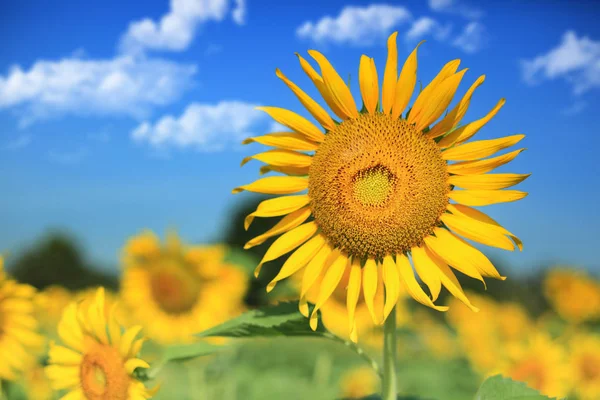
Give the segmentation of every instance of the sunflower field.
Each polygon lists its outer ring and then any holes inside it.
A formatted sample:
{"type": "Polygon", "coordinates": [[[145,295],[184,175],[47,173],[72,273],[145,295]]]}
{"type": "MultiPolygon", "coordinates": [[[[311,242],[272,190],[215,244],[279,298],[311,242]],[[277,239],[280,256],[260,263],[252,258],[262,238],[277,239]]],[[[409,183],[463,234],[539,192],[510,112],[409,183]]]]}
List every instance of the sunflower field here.
{"type": "Polygon", "coordinates": [[[503,98],[482,118],[463,123],[473,93],[486,78],[479,76],[459,100],[454,97],[467,69],[459,70],[460,59],[446,63],[432,81],[418,87],[417,72],[419,43],[404,61],[399,59],[396,32],[389,36],[381,83],[373,58],[361,56],[358,80],[361,98],[354,98],[346,82],[322,53],[310,49],[311,62],[298,54],[299,65],[332,113],[279,71],[275,72],[318,124],[286,108],[258,107],[288,130],[247,138],[244,143],[271,147],[241,161],[263,163],[257,181],[241,185],[232,181],[232,193],[254,192],[244,197],[218,242],[196,243],[172,230],[157,232],[141,227],[121,246],[119,271],[107,276],[90,267],[68,237],[52,236],[24,254],[4,254],[0,259],[0,396],[7,399],[68,400],[216,399],[221,400],[392,399],[487,400],[600,399],[600,281],[580,268],[546,265],[538,275],[510,277],[500,261],[492,263],[479,244],[515,252],[524,248],[520,239],[478,208],[521,200],[528,194],[511,188],[530,176],[522,173],[489,173],[518,157],[522,148],[498,155],[523,140],[524,134],[485,140],[471,140],[504,105],[503,98]]]}

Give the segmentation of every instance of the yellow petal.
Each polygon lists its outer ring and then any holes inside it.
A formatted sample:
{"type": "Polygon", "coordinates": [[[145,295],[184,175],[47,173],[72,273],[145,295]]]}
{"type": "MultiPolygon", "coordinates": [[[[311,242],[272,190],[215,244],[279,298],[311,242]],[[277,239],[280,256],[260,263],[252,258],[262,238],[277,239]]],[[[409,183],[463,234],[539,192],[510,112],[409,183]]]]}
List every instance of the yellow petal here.
{"type": "Polygon", "coordinates": [[[398,301],[400,293],[400,279],[397,267],[391,255],[387,255],[383,258],[382,269],[383,274],[382,274],[385,287],[385,299],[383,315],[385,321],[398,301]]]}
{"type": "Polygon", "coordinates": [[[424,247],[413,247],[411,250],[413,264],[417,274],[428,287],[434,302],[437,299],[441,290],[441,282],[437,268],[437,267],[425,253],[424,247]]]}
{"type": "Polygon", "coordinates": [[[486,124],[495,116],[505,103],[505,99],[501,99],[491,111],[484,117],[455,130],[443,138],[438,142],[438,146],[442,148],[446,148],[456,144],[461,143],[469,139],[473,136],[486,124]]]}
{"type": "Polygon", "coordinates": [[[421,99],[425,104],[421,106],[421,114],[417,117],[413,117],[412,111],[409,117],[409,122],[417,124],[414,127],[419,131],[423,130],[439,118],[447,108],[452,100],[467,69],[465,69],[448,78],[439,84],[434,91],[430,92],[428,97],[419,96],[415,104],[421,99]]]}
{"type": "Polygon", "coordinates": [[[325,245],[326,241],[325,237],[321,234],[317,234],[301,246],[286,260],[278,274],[277,274],[267,286],[266,290],[270,293],[275,286],[276,283],[292,275],[302,268],[307,265],[310,260],[313,259],[320,249],[325,245]]]}
{"type": "Polygon", "coordinates": [[[367,307],[372,319],[375,324],[380,324],[384,322],[378,318],[375,308],[374,301],[377,290],[378,280],[378,273],[377,264],[374,259],[368,258],[363,269],[363,275],[362,279],[363,285],[363,294],[367,307]]]}
{"type": "Polygon", "coordinates": [[[436,306],[423,290],[415,278],[413,270],[407,257],[402,254],[396,255],[396,263],[401,280],[407,292],[418,302],[439,311],[446,311],[449,307],[441,306],[436,306]]]}
{"type": "Polygon", "coordinates": [[[370,114],[374,114],[379,100],[379,86],[377,73],[373,59],[362,54],[359,67],[359,84],[364,104],[367,110],[370,114]]]}
{"type": "Polygon", "coordinates": [[[314,221],[312,221],[292,229],[281,236],[274,241],[266,252],[261,261],[255,270],[255,277],[259,274],[261,268],[264,263],[274,260],[298,247],[312,237],[318,229],[318,227],[314,221]]]}
{"type": "Polygon", "coordinates": [[[301,313],[306,317],[308,317],[308,308],[306,300],[306,295],[316,281],[322,270],[327,269],[333,260],[337,258],[338,252],[334,252],[329,245],[326,244],[322,247],[308,264],[304,272],[302,281],[299,304],[301,313]]]}
{"type": "Polygon", "coordinates": [[[499,190],[511,187],[521,182],[532,174],[524,174],[502,173],[500,174],[489,174],[467,175],[454,175],[449,177],[448,182],[452,185],[465,189],[499,190]]]}
{"type": "Polygon", "coordinates": [[[444,229],[435,227],[434,232],[436,236],[429,236],[424,238],[425,245],[445,262],[457,270],[468,276],[479,280],[485,284],[482,276],[478,269],[474,264],[472,260],[468,259],[465,254],[461,253],[459,248],[453,246],[459,239],[444,229]]]}
{"type": "Polygon", "coordinates": [[[274,132],[261,136],[246,138],[241,144],[259,143],[268,146],[291,150],[308,151],[313,151],[318,148],[319,144],[306,139],[305,136],[297,133],[289,132],[274,132]]]}
{"type": "Polygon", "coordinates": [[[461,264],[472,269],[476,269],[480,276],[504,280],[506,278],[501,276],[485,255],[475,248],[463,240],[442,228],[435,228],[434,232],[438,240],[442,243],[444,247],[451,249],[451,259],[439,253],[436,248],[431,246],[426,242],[428,247],[450,265],[456,269],[460,270],[456,265],[461,264]]]}
{"type": "Polygon", "coordinates": [[[457,298],[475,312],[480,310],[472,305],[464,293],[460,284],[455,275],[445,262],[425,246],[424,247],[424,255],[430,259],[430,261],[436,265],[436,271],[439,275],[442,284],[453,296],[457,298]]]}
{"type": "Polygon", "coordinates": [[[486,214],[480,211],[464,205],[458,204],[449,204],[447,208],[449,211],[456,215],[459,214],[465,217],[473,219],[477,221],[491,226],[497,229],[504,234],[510,237],[518,247],[521,251],[523,249],[523,245],[521,240],[516,236],[506,229],[493,219],[486,214]]]}
{"type": "Polygon", "coordinates": [[[483,158],[494,154],[499,151],[514,145],[524,138],[526,135],[519,134],[497,139],[476,141],[452,147],[443,151],[441,156],[445,160],[451,160],[455,161],[460,160],[474,160],[483,158]]]}
{"type": "Polygon", "coordinates": [[[293,167],[297,167],[301,168],[310,166],[312,162],[312,156],[294,151],[279,149],[271,150],[246,157],[241,161],[241,167],[252,159],[260,161],[273,166],[293,167]]]}
{"type": "Polygon", "coordinates": [[[61,320],[58,325],[58,334],[64,343],[71,348],[81,352],[83,349],[83,334],[82,332],[76,316],[77,310],[77,303],[71,303],[64,310],[61,320]]]}
{"type": "Polygon", "coordinates": [[[287,194],[296,193],[308,189],[308,179],[300,177],[274,176],[276,177],[270,177],[262,178],[252,183],[233,189],[232,193],[235,194],[244,191],[268,194],[287,194]]]}
{"type": "Polygon", "coordinates": [[[316,330],[318,321],[318,311],[329,298],[338,285],[349,263],[349,259],[347,254],[341,253],[339,255],[328,268],[325,273],[319,289],[319,294],[314,308],[310,318],[310,323],[311,329],[316,330]]]}
{"type": "Polygon", "coordinates": [[[309,167],[278,167],[269,165],[265,165],[260,167],[259,174],[263,175],[272,171],[294,176],[304,176],[308,175],[309,171],[309,167]]]}
{"type": "Polygon", "coordinates": [[[86,398],[81,388],[77,388],[69,392],[60,398],[59,400],[85,400],[86,398]]]}
{"type": "Polygon", "coordinates": [[[294,196],[286,196],[265,200],[258,204],[256,211],[245,217],[244,226],[247,231],[255,217],[274,217],[288,214],[297,210],[307,205],[310,201],[309,195],[296,195],[294,196]]]}
{"type": "Polygon", "coordinates": [[[144,368],[146,369],[150,367],[148,363],[145,361],[141,359],[137,358],[130,358],[132,359],[128,359],[125,363],[125,368],[128,374],[132,374],[136,368],[144,368]]]}
{"type": "Polygon", "coordinates": [[[387,43],[388,55],[384,74],[382,90],[382,108],[384,114],[389,114],[391,111],[394,104],[398,74],[397,67],[398,59],[396,37],[397,39],[397,32],[393,32],[389,37],[387,43]]]}
{"type": "Polygon", "coordinates": [[[303,135],[310,140],[320,143],[324,140],[324,135],[322,131],[305,118],[293,112],[286,109],[275,107],[257,107],[258,110],[264,111],[271,116],[274,120],[303,135]]]}
{"type": "Polygon", "coordinates": [[[310,207],[304,207],[287,215],[283,218],[272,228],[263,234],[252,239],[245,244],[244,249],[248,249],[261,244],[271,237],[284,233],[302,224],[311,214],[310,207]]]}
{"type": "Polygon", "coordinates": [[[459,124],[467,110],[474,90],[482,84],[485,79],[485,75],[483,75],[478,78],[468,90],[458,104],[439,122],[427,133],[427,137],[431,138],[435,138],[444,134],[459,124]]]}
{"type": "Polygon", "coordinates": [[[349,327],[349,332],[351,332],[351,338],[355,343],[357,340],[355,322],[355,312],[357,303],[360,295],[361,283],[361,278],[362,272],[359,258],[354,258],[351,266],[347,291],[347,296],[346,301],[348,313],[349,327]]]}
{"type": "Polygon", "coordinates": [[[413,94],[417,78],[417,51],[419,47],[424,41],[421,41],[414,49],[405,62],[400,74],[395,90],[395,97],[392,109],[392,118],[397,119],[400,117],[408,105],[413,94]]]}
{"type": "Polygon", "coordinates": [[[329,91],[322,78],[312,67],[308,62],[297,53],[295,53],[299,59],[301,66],[305,72],[313,82],[317,88],[323,98],[331,109],[338,117],[342,119],[346,119],[344,112],[337,106],[333,99],[332,95],[329,91]]]}
{"type": "Polygon", "coordinates": [[[455,215],[454,214],[444,213],[440,219],[454,232],[466,238],[482,244],[499,248],[510,251],[514,251],[514,245],[512,241],[497,229],[492,226],[467,217],[465,217],[459,214],[455,215]]]}
{"type": "Polygon", "coordinates": [[[425,99],[430,97],[437,89],[437,86],[456,72],[461,61],[457,59],[449,62],[443,67],[435,78],[422,90],[410,111],[409,117],[408,119],[411,124],[418,120],[423,110],[423,108],[429,106],[425,100],[425,99]]]}
{"type": "Polygon", "coordinates": [[[523,148],[495,157],[487,159],[474,161],[465,161],[447,165],[448,172],[452,174],[463,175],[481,174],[486,173],[515,159],[525,149],[523,148]]]}
{"type": "Polygon", "coordinates": [[[326,58],[320,52],[313,50],[309,50],[308,52],[320,66],[324,83],[332,97],[333,101],[336,105],[344,114],[346,118],[354,118],[358,117],[358,112],[354,100],[350,91],[346,84],[326,58]]]}
{"type": "Polygon", "coordinates": [[[129,355],[133,342],[142,329],[142,326],[136,325],[126,330],[123,335],[120,344],[119,349],[120,353],[123,357],[127,357],[129,355]]]}
{"type": "Polygon", "coordinates": [[[526,197],[528,193],[516,190],[452,190],[449,194],[449,198],[461,204],[472,206],[482,206],[500,203],[517,201],[526,197]]]}
{"type": "Polygon", "coordinates": [[[74,365],[79,365],[83,358],[82,354],[62,346],[58,345],[52,345],[49,350],[49,363],[53,364],[74,365]]]}
{"type": "Polygon", "coordinates": [[[276,69],[276,75],[285,82],[287,86],[291,89],[303,105],[324,128],[329,131],[333,130],[336,125],[328,113],[315,101],[290,80],[278,69],[276,69]]]}

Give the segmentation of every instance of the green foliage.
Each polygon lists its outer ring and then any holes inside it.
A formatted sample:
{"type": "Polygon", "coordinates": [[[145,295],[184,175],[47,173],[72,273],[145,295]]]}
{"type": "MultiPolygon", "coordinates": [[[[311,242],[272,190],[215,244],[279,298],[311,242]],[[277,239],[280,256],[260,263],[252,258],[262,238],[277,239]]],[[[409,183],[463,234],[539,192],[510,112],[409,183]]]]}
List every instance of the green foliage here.
{"type": "Polygon", "coordinates": [[[312,336],[324,334],[326,331],[320,323],[315,333],[310,328],[308,322],[304,316],[298,312],[298,302],[284,302],[279,304],[249,311],[236,318],[197,334],[198,337],[237,337],[276,336],[312,336]]]}
{"type": "Polygon", "coordinates": [[[528,387],[525,383],[512,380],[512,379],[497,375],[487,379],[481,386],[476,395],[475,400],[549,400],[550,398],[540,394],[538,391],[528,387]]]}

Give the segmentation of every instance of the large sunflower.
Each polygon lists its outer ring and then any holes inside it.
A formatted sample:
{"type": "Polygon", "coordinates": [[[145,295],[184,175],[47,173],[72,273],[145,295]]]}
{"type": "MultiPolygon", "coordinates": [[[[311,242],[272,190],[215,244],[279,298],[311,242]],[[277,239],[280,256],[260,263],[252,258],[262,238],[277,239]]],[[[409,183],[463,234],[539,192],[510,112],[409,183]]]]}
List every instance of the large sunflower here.
{"type": "Polygon", "coordinates": [[[378,269],[382,268],[386,294],[384,314],[373,322],[382,323],[396,303],[401,281],[415,300],[440,311],[447,308],[434,304],[442,285],[473,309],[450,267],[481,281],[486,277],[504,279],[485,256],[461,237],[508,250],[522,247],[521,241],[488,216],[472,207],[519,200],[527,194],[516,190],[502,190],[523,181],[528,175],[488,172],[514,159],[523,149],[490,158],[486,158],[519,142],[525,135],[466,143],[504,106],[504,98],[484,117],[468,124],[460,125],[476,88],[483,83],[485,76],[480,76],[455,106],[445,115],[466,70],[457,71],[460,60],[450,61],[418,95],[412,107],[406,112],[416,84],[417,48],[411,53],[398,75],[396,37],[395,32],[388,40],[388,55],[380,97],[377,73],[373,59],[362,55],[359,68],[359,84],[364,105],[360,112],[348,87],[323,54],[313,50],[308,52],[320,67],[320,74],[303,58],[298,55],[301,66],[340,121],[336,121],[316,102],[277,69],[276,73],[294,93],[324,130],[292,111],[275,107],[259,107],[274,119],[291,130],[247,139],[244,143],[256,142],[275,148],[245,159],[243,163],[255,159],[268,164],[261,170],[281,172],[284,176],[267,177],[234,189],[233,193],[244,191],[281,195],[309,192],[266,200],[244,221],[247,227],[254,217],[285,216],[275,227],[249,242],[246,247],[256,246],[272,236],[281,235],[269,248],[257,268],[297,248],[267,288],[305,267],[304,278],[308,287],[322,274],[322,283],[310,323],[316,329],[317,312],[333,292],[345,271],[351,270],[346,299],[350,326],[353,331],[355,307],[361,289],[367,305],[372,305],[378,284],[378,269]],[[429,288],[429,297],[416,280],[411,262],[421,279],[429,288]]]}
{"type": "Polygon", "coordinates": [[[18,374],[35,364],[36,357],[42,348],[44,342],[43,337],[37,333],[38,323],[33,315],[34,311],[33,298],[35,294],[35,289],[28,285],[20,284],[6,276],[3,267],[3,259],[0,255],[0,385],[2,380],[14,380],[18,378],[18,374]]]}
{"type": "Polygon", "coordinates": [[[224,262],[225,248],[221,246],[195,246],[183,244],[175,233],[169,234],[164,247],[156,235],[148,231],[131,239],[125,247],[123,262],[125,266],[121,283],[121,295],[130,313],[132,320],[141,323],[151,338],[162,343],[185,342],[193,339],[193,334],[225,321],[242,311],[243,299],[247,289],[248,281],[246,274],[234,265],[224,262]]]}
{"type": "Polygon", "coordinates": [[[100,287],[94,296],[79,302],[73,302],[65,309],[58,327],[58,332],[64,345],[51,344],[49,352],[49,365],[46,369],[46,374],[50,380],[53,389],[70,391],[62,398],[70,400],[86,399],[95,400],[107,399],[122,400],[142,400],[152,397],[152,391],[146,389],[143,383],[134,377],[135,368],[148,368],[149,364],[137,357],[145,338],[136,338],[142,329],[138,325],[122,331],[114,316],[115,305],[109,305],[111,311],[107,312],[104,289],[100,287]]]}

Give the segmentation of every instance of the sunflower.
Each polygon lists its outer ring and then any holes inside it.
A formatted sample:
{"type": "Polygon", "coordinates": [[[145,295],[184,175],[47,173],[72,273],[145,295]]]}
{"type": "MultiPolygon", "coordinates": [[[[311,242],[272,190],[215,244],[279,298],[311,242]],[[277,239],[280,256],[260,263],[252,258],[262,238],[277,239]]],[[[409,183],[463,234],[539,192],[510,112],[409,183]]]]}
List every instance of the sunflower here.
{"type": "Polygon", "coordinates": [[[103,399],[126,400],[140,400],[150,398],[154,392],[146,389],[143,383],[136,379],[134,372],[137,368],[149,368],[148,364],[137,356],[145,339],[137,337],[141,330],[141,326],[135,326],[123,331],[114,318],[115,304],[109,306],[111,312],[106,312],[104,288],[99,288],[94,296],[79,302],[73,302],[65,308],[57,330],[64,345],[51,344],[49,352],[49,364],[45,370],[54,390],[66,390],[70,391],[62,398],[71,400],[82,399],[99,400],[103,399]]]}
{"type": "MultiPolygon", "coordinates": [[[[284,176],[269,176],[234,189],[233,193],[247,191],[281,196],[263,201],[245,220],[246,229],[255,217],[284,216],[272,229],[248,242],[246,248],[258,245],[271,237],[280,235],[266,252],[254,273],[259,273],[263,264],[294,250],[267,289],[305,267],[304,278],[307,289],[322,275],[320,293],[310,318],[311,328],[316,329],[318,311],[332,294],[346,271],[350,271],[347,298],[350,330],[354,331],[356,302],[361,290],[368,308],[373,309],[381,270],[386,295],[383,315],[372,312],[374,323],[382,324],[396,303],[401,282],[416,301],[441,311],[448,309],[434,304],[443,286],[474,310],[450,267],[483,282],[485,276],[504,280],[487,257],[464,239],[508,250],[523,247],[519,239],[488,216],[472,207],[519,200],[527,195],[523,191],[505,189],[523,181],[528,175],[504,173],[486,174],[515,158],[523,149],[490,158],[494,154],[519,142],[524,134],[467,143],[499,110],[505,102],[502,98],[485,117],[460,126],[475,89],[483,83],[485,76],[479,77],[457,104],[443,118],[467,69],[457,72],[460,60],[448,62],[428,86],[421,91],[410,109],[405,113],[416,84],[417,48],[411,53],[398,75],[396,36],[394,32],[388,40],[388,55],[380,96],[374,59],[362,55],[359,68],[359,84],[364,105],[360,112],[348,87],[323,54],[313,50],[308,52],[320,67],[320,74],[302,57],[298,56],[302,67],[339,120],[335,120],[316,102],[277,69],[276,74],[294,93],[323,129],[292,111],[275,107],[258,107],[292,132],[279,132],[246,139],[243,143],[257,142],[275,148],[244,159],[242,165],[253,159],[266,163],[261,172],[277,171],[284,176]],[[413,267],[429,289],[429,297],[417,281],[413,267]]],[[[306,299],[301,298],[301,307],[306,307],[306,299]]]]}
{"type": "Polygon", "coordinates": [[[175,233],[169,234],[163,247],[156,235],[148,231],[130,239],[125,248],[123,262],[125,266],[121,283],[121,295],[131,315],[132,320],[141,323],[150,337],[161,343],[187,342],[193,339],[193,334],[223,322],[241,312],[243,308],[243,300],[248,284],[247,276],[242,270],[223,261],[226,249],[222,246],[192,246],[184,245],[175,233]]]}
{"type": "Polygon", "coordinates": [[[565,320],[575,324],[587,321],[600,319],[600,283],[589,277],[585,271],[565,268],[556,268],[547,275],[544,282],[544,289],[546,297],[558,314],[565,320]]]}
{"type": "Polygon", "coordinates": [[[0,255],[0,381],[5,380],[11,381],[17,379],[18,375],[35,363],[37,354],[41,351],[44,343],[43,337],[37,333],[38,323],[34,316],[34,309],[33,298],[35,294],[35,289],[28,285],[20,284],[6,276],[3,267],[3,259],[0,255]]]}
{"type": "Polygon", "coordinates": [[[597,335],[585,334],[580,334],[571,339],[570,354],[570,363],[571,369],[574,379],[574,385],[575,391],[581,400],[591,400],[600,398],[600,339],[597,335]]]}
{"type": "Polygon", "coordinates": [[[340,396],[344,399],[362,399],[377,392],[379,384],[379,378],[373,369],[369,367],[361,367],[348,370],[342,376],[340,382],[340,396]]]}
{"type": "Polygon", "coordinates": [[[26,370],[21,381],[21,386],[29,399],[42,400],[51,400],[55,399],[54,393],[49,380],[45,373],[44,368],[41,364],[37,363],[26,370]]]}
{"type": "Polygon", "coordinates": [[[56,327],[62,315],[64,309],[73,299],[73,294],[67,289],[61,286],[49,286],[35,295],[34,301],[36,308],[36,318],[40,324],[41,329],[48,335],[54,335],[56,332],[56,327]]]}

